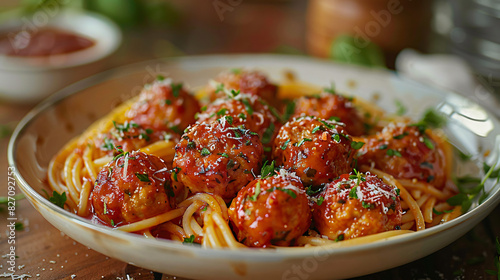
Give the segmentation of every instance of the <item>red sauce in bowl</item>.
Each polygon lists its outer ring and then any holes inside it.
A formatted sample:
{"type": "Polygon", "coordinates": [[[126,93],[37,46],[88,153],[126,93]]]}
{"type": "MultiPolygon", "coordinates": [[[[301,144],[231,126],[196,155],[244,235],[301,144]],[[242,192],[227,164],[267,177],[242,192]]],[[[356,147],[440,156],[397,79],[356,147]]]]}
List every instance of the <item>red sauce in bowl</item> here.
{"type": "Polygon", "coordinates": [[[37,57],[71,53],[89,48],[95,45],[94,41],[74,33],[54,28],[45,28],[34,32],[21,31],[8,33],[0,35],[0,54],[14,56],[37,57]]]}

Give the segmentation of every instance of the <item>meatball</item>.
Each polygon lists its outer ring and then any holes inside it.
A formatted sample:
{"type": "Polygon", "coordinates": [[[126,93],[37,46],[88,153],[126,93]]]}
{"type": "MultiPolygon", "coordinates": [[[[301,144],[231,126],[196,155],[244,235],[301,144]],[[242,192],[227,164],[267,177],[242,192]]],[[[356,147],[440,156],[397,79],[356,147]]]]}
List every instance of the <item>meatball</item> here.
{"type": "Polygon", "coordinates": [[[368,137],[364,141],[366,144],[360,149],[358,159],[358,164],[370,165],[392,175],[397,178],[410,179],[414,178],[418,180],[430,183],[440,189],[444,187],[446,180],[446,157],[443,150],[427,132],[425,127],[417,125],[408,125],[404,123],[391,123],[380,132],[373,136],[368,137]]]}
{"type": "Polygon", "coordinates": [[[339,94],[323,92],[319,95],[301,97],[296,101],[295,110],[292,117],[307,116],[315,116],[324,119],[334,119],[345,124],[344,130],[350,135],[355,136],[360,136],[366,134],[365,125],[362,118],[358,112],[351,99],[339,94]]]}
{"type": "Polygon", "coordinates": [[[98,175],[91,197],[94,217],[106,225],[117,226],[134,222],[152,217],[168,211],[172,208],[171,202],[175,195],[171,182],[171,176],[165,163],[159,158],[153,155],[149,155],[142,152],[134,152],[120,154],[112,161],[102,168],[98,175]]]}
{"type": "Polygon", "coordinates": [[[112,156],[116,155],[121,152],[119,149],[125,152],[131,152],[142,148],[161,140],[166,140],[173,139],[177,142],[180,137],[179,135],[168,129],[164,130],[154,130],[151,128],[146,128],[133,122],[126,122],[121,124],[117,123],[113,123],[114,125],[109,132],[99,135],[94,141],[94,145],[100,149],[96,150],[97,154],[96,157],[101,157],[105,155],[112,156]]]}
{"type": "Polygon", "coordinates": [[[200,110],[200,106],[198,100],[187,92],[183,87],[183,83],[174,83],[169,79],[155,81],[153,84],[145,86],[138,99],[132,106],[130,110],[126,112],[126,117],[137,124],[145,127],[149,127],[155,130],[163,130],[169,128],[180,134],[187,126],[195,122],[195,114],[200,110]]]}
{"type": "Polygon", "coordinates": [[[230,116],[233,120],[233,124],[237,126],[242,125],[259,135],[260,139],[264,146],[270,150],[273,142],[281,125],[280,119],[275,109],[270,106],[260,98],[258,96],[254,95],[239,93],[237,95],[216,100],[211,104],[206,107],[202,108],[203,113],[199,114],[198,122],[206,122],[213,121],[222,116],[230,116]]]}
{"type": "Polygon", "coordinates": [[[279,131],[274,143],[273,156],[278,164],[291,171],[296,172],[306,186],[313,185],[315,186],[327,183],[342,174],[350,172],[353,168],[353,159],[357,142],[353,142],[345,133],[341,124],[335,122],[319,119],[315,117],[300,117],[286,123],[279,131]]]}
{"type": "Polygon", "coordinates": [[[279,174],[264,178],[260,178],[256,179],[240,190],[236,198],[233,200],[229,209],[229,216],[236,234],[238,240],[248,246],[255,247],[266,247],[270,245],[288,246],[295,239],[301,236],[308,230],[311,223],[311,211],[308,199],[303,186],[299,178],[295,175],[281,169],[279,174]]]}
{"type": "Polygon", "coordinates": [[[263,73],[256,71],[247,71],[239,69],[232,69],[232,70],[223,72],[212,82],[208,86],[207,90],[212,101],[213,100],[226,96],[226,90],[234,90],[253,95],[256,95],[267,101],[271,105],[278,107],[279,101],[277,97],[278,87],[268,81],[267,77],[263,73]]]}
{"type": "Polygon", "coordinates": [[[182,183],[193,193],[204,192],[211,193],[222,197],[227,202],[234,198],[240,189],[254,179],[254,174],[259,172],[263,155],[263,148],[258,135],[242,126],[234,126],[230,117],[226,116],[217,120],[206,123],[200,123],[188,128],[175,148],[173,179],[182,183]]]}
{"type": "Polygon", "coordinates": [[[357,173],[351,175],[347,174],[341,175],[340,178],[326,185],[324,190],[320,193],[313,205],[313,221],[314,225],[320,234],[327,236],[330,240],[338,240],[349,239],[392,230],[398,229],[401,224],[402,213],[399,193],[399,189],[386,184],[375,175],[357,173]]]}

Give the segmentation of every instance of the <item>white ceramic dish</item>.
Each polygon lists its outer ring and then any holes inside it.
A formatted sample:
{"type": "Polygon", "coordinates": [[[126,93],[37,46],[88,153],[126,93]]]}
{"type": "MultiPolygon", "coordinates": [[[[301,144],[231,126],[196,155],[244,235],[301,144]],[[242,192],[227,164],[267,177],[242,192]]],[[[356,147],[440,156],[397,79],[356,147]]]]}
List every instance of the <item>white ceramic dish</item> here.
{"type": "Polygon", "coordinates": [[[58,9],[52,14],[43,14],[47,19],[47,23],[40,22],[39,18],[26,16],[22,19],[6,21],[1,24],[0,33],[8,33],[17,30],[25,30],[30,33],[45,27],[54,27],[82,35],[95,41],[95,45],[87,49],[71,53],[39,58],[0,55],[0,98],[12,102],[37,102],[68,85],[103,70],[105,65],[105,59],[116,50],[121,43],[121,31],[113,22],[106,18],[93,13],[75,10],[63,10],[58,9]]]}
{"type": "Polygon", "coordinates": [[[257,68],[267,72],[274,81],[279,82],[285,70],[292,70],[300,80],[319,85],[329,85],[333,80],[337,89],[370,100],[373,94],[379,95],[378,104],[390,112],[396,111],[394,100],[399,99],[408,109],[408,114],[417,118],[424,109],[432,106],[450,116],[445,130],[452,142],[463,151],[472,155],[480,162],[486,160],[490,164],[497,162],[500,149],[500,122],[475,104],[455,94],[434,89],[399,77],[391,72],[334,64],[330,62],[301,57],[266,55],[228,55],[191,57],[153,61],[114,70],[92,77],[65,89],[41,104],[25,117],[14,133],[9,146],[9,162],[16,170],[15,175],[21,189],[33,205],[49,222],[72,238],[85,245],[108,256],[160,272],[196,279],[306,279],[328,279],[354,277],[387,269],[404,264],[425,256],[449,244],[468,231],[489,214],[500,201],[500,186],[487,183],[490,196],[480,205],[475,205],[469,212],[450,222],[422,231],[374,243],[334,249],[325,247],[307,248],[295,248],[284,251],[276,251],[271,249],[209,250],[162,240],[153,240],[92,224],[87,220],[65,211],[51,203],[42,195],[48,162],[55,153],[71,138],[82,132],[86,127],[124,100],[138,93],[142,84],[152,81],[158,74],[170,76],[192,87],[203,85],[223,69],[239,67],[257,68]],[[481,155],[486,151],[490,151],[489,156],[485,159],[481,155]]]}

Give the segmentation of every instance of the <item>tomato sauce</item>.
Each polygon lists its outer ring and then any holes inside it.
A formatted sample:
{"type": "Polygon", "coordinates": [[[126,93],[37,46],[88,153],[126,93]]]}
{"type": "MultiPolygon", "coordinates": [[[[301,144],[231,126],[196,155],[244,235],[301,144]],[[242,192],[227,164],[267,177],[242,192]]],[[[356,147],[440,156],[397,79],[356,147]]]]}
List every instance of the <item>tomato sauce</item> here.
{"type": "Polygon", "coordinates": [[[77,34],[59,29],[53,28],[44,28],[34,32],[21,31],[15,32],[11,32],[0,35],[0,54],[12,56],[37,57],[48,56],[62,54],[66,54],[82,50],[87,49],[95,45],[95,41],[77,34]]]}

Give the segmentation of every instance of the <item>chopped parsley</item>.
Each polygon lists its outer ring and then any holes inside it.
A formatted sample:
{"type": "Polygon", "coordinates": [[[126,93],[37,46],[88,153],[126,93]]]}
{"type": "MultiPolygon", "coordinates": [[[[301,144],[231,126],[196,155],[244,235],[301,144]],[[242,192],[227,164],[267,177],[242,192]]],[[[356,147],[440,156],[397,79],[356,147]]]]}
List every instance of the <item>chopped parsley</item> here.
{"type": "Polygon", "coordinates": [[[421,123],[433,128],[439,128],[443,126],[447,123],[447,119],[446,118],[443,114],[432,109],[427,109],[424,114],[420,122],[421,123]]]}
{"type": "Polygon", "coordinates": [[[61,194],[60,194],[55,191],[54,190],[51,197],[45,190],[43,190],[47,196],[49,200],[49,201],[58,206],[61,208],[64,208],[64,205],[67,199],[66,193],[64,192],[61,194]]]}
{"type": "Polygon", "coordinates": [[[148,174],[135,173],[136,177],[141,181],[144,182],[151,182],[148,176],[148,174]]]}
{"type": "Polygon", "coordinates": [[[255,190],[254,195],[249,198],[252,201],[256,201],[258,196],[261,193],[260,182],[259,180],[256,185],[256,186],[255,190]]]}
{"type": "Polygon", "coordinates": [[[222,83],[218,83],[220,84],[217,84],[216,88],[215,93],[218,93],[224,91],[224,84],[222,83]]]}
{"type": "Polygon", "coordinates": [[[234,68],[230,69],[230,72],[236,75],[238,75],[242,73],[242,70],[239,68],[234,68]]]}
{"type": "Polygon", "coordinates": [[[229,159],[228,163],[227,163],[226,167],[228,170],[233,168],[236,164],[232,159],[229,159]]]}
{"type": "MultiPolygon", "coordinates": [[[[358,199],[357,192],[356,194],[357,188],[357,186],[356,186],[352,188],[349,193],[349,198],[353,198],[358,199]]],[[[358,183],[359,185],[359,180],[358,183]]]]}
{"type": "Polygon", "coordinates": [[[282,120],[286,121],[291,117],[295,110],[295,105],[296,107],[295,101],[291,100],[287,102],[284,113],[282,117],[282,120]]]}
{"type": "Polygon", "coordinates": [[[397,108],[396,113],[399,117],[400,116],[404,115],[407,111],[407,109],[400,100],[395,100],[395,104],[397,108]]]}
{"type": "Polygon", "coordinates": [[[439,211],[437,211],[434,207],[433,210],[432,210],[435,215],[439,215],[447,213],[449,213],[453,212],[453,209],[449,210],[439,211]]]}
{"type": "Polygon", "coordinates": [[[423,142],[426,146],[428,148],[432,150],[433,148],[434,150],[434,146],[430,139],[427,137],[423,137],[423,142]]]}
{"type": "Polygon", "coordinates": [[[157,75],[156,80],[158,81],[162,81],[166,78],[165,77],[161,75],[157,75]]]}
{"type": "Polygon", "coordinates": [[[389,156],[393,156],[402,157],[401,153],[399,151],[392,149],[388,149],[386,152],[387,155],[389,156]]]}
{"type": "Polygon", "coordinates": [[[194,242],[195,240],[195,236],[193,235],[189,236],[191,237],[185,238],[184,237],[183,244],[192,244],[196,242],[194,242]]]}
{"type": "Polygon", "coordinates": [[[245,106],[246,110],[249,115],[252,115],[254,111],[248,99],[242,99],[241,101],[245,106]]]}
{"type": "Polygon", "coordinates": [[[290,142],[292,140],[289,139],[285,141],[281,147],[282,150],[285,150],[290,142]]]}
{"type": "Polygon", "coordinates": [[[366,143],[359,141],[360,142],[355,141],[352,141],[351,143],[351,147],[354,149],[359,149],[366,143]]]}
{"type": "Polygon", "coordinates": [[[182,89],[183,85],[183,83],[176,83],[178,84],[172,83],[171,86],[173,96],[177,98],[178,96],[179,98],[180,90],[182,89]]]}
{"type": "Polygon", "coordinates": [[[373,209],[374,207],[374,205],[370,203],[368,203],[364,201],[362,201],[362,207],[368,209],[373,209]]]}
{"type": "MultiPolygon", "coordinates": [[[[478,202],[480,205],[488,196],[489,192],[486,192],[484,186],[487,180],[491,178],[497,178],[497,184],[499,178],[498,170],[494,170],[495,166],[490,167],[489,167],[483,179],[478,184],[471,188],[463,188],[465,186],[457,185],[460,191],[458,194],[448,199],[447,203],[452,206],[456,206],[460,205],[463,213],[467,212],[471,206],[474,199],[479,195],[480,195],[478,202]]],[[[470,179],[465,180],[475,184],[477,181],[470,179]]]]}
{"type": "Polygon", "coordinates": [[[398,140],[402,139],[409,134],[407,133],[409,132],[404,132],[404,133],[394,136],[393,135],[393,139],[397,139],[398,140]]]}
{"type": "Polygon", "coordinates": [[[263,165],[261,169],[261,178],[264,179],[273,176],[275,171],[275,162],[273,161],[268,165],[266,160],[263,165]]]}
{"type": "Polygon", "coordinates": [[[226,158],[229,158],[229,155],[226,153],[220,153],[216,154],[226,158]]]}
{"type": "Polygon", "coordinates": [[[194,141],[189,141],[187,144],[187,149],[195,149],[196,147],[196,145],[194,141]]]}
{"type": "Polygon", "coordinates": [[[15,226],[14,226],[16,231],[22,231],[24,228],[24,224],[21,222],[15,222],[15,226]]]}
{"type": "Polygon", "coordinates": [[[387,144],[383,144],[379,146],[378,149],[383,150],[387,149],[388,147],[388,145],[387,144]]]}
{"type": "Polygon", "coordinates": [[[334,95],[336,94],[335,86],[336,85],[332,82],[329,88],[323,88],[323,91],[334,95]]]}
{"type": "Polygon", "coordinates": [[[324,127],[322,126],[316,126],[312,131],[313,134],[320,130],[324,130],[324,127]]]}
{"type": "Polygon", "coordinates": [[[269,126],[264,132],[261,140],[263,144],[267,144],[271,142],[275,127],[274,123],[271,122],[269,126]]]}
{"type": "Polygon", "coordinates": [[[296,143],[296,146],[299,147],[307,141],[312,141],[312,139],[307,138],[303,138],[300,142],[296,143]]]}
{"type": "Polygon", "coordinates": [[[173,178],[177,183],[178,181],[178,176],[177,178],[179,171],[180,173],[181,169],[180,167],[175,167],[173,170],[173,178]]]}
{"type": "Polygon", "coordinates": [[[102,146],[101,146],[104,150],[108,150],[109,151],[114,150],[114,145],[112,140],[108,138],[104,138],[104,142],[102,146]]]}
{"type": "Polygon", "coordinates": [[[322,205],[323,201],[324,203],[324,197],[319,197],[316,201],[317,205],[320,205],[318,206],[322,205]]]}
{"type": "Polygon", "coordinates": [[[202,156],[207,156],[211,154],[210,150],[206,148],[202,148],[201,153],[202,156]]]}
{"type": "Polygon", "coordinates": [[[338,144],[341,140],[340,139],[340,135],[338,134],[334,134],[333,137],[333,138],[338,144]]]}
{"type": "Polygon", "coordinates": [[[335,242],[343,241],[344,239],[344,234],[340,234],[336,237],[335,242]]]}
{"type": "Polygon", "coordinates": [[[278,190],[283,192],[287,194],[293,198],[294,200],[297,196],[296,193],[289,189],[285,189],[280,187],[273,187],[269,189],[268,188],[267,192],[274,192],[272,191],[278,190]]]}
{"type": "Polygon", "coordinates": [[[235,97],[239,95],[240,94],[240,90],[236,90],[232,89],[231,90],[230,92],[232,97],[235,97]]]}
{"type": "Polygon", "coordinates": [[[225,115],[228,110],[227,108],[222,108],[216,112],[217,116],[221,116],[225,115]]]}
{"type": "Polygon", "coordinates": [[[237,117],[241,119],[246,119],[246,115],[244,113],[240,113],[240,115],[239,113],[237,117]]]}

